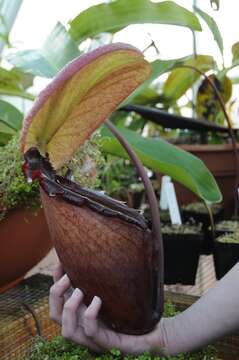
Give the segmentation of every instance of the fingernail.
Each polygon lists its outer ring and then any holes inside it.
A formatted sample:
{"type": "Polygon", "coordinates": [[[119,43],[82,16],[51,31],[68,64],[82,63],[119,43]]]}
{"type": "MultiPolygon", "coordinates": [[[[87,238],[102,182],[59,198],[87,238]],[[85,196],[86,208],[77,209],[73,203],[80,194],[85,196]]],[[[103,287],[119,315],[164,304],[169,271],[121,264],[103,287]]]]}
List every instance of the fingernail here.
{"type": "Polygon", "coordinates": [[[93,301],[98,303],[102,303],[102,301],[100,297],[96,296],[94,296],[93,301]]]}
{"type": "Polygon", "coordinates": [[[72,296],[77,296],[75,297],[79,296],[82,296],[83,294],[83,293],[79,288],[75,288],[73,292],[72,296]]]}
{"type": "Polygon", "coordinates": [[[68,279],[68,275],[67,274],[63,274],[65,275],[59,280],[62,281],[66,281],[64,280],[68,279]]]}

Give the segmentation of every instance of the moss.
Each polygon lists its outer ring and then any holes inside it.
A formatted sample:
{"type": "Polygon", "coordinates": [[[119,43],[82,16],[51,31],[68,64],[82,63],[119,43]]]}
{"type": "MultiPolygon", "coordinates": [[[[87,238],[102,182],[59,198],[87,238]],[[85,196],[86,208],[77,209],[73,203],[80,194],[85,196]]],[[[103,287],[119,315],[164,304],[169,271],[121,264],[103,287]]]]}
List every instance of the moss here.
{"type": "Polygon", "coordinates": [[[37,182],[30,184],[28,184],[23,174],[22,169],[23,158],[21,153],[19,149],[19,135],[15,135],[4,147],[0,147],[0,187],[1,209],[0,217],[3,218],[8,211],[14,208],[24,207],[29,208],[36,208],[40,206],[39,186],[37,182]]]}
{"type": "Polygon", "coordinates": [[[232,232],[239,231],[239,221],[231,220],[225,220],[216,224],[215,229],[217,231],[232,232]]]}
{"type": "Polygon", "coordinates": [[[221,236],[216,239],[216,241],[223,243],[228,243],[239,244],[239,231],[238,231],[224,235],[221,236]]]}
{"type": "MultiPolygon", "coordinates": [[[[8,211],[15,208],[29,208],[34,210],[40,207],[41,204],[39,190],[39,185],[37,181],[30,184],[28,184],[22,171],[22,165],[24,160],[19,148],[19,134],[17,134],[9,141],[7,145],[0,147],[0,220],[4,218],[8,211]]],[[[98,169],[104,162],[103,157],[96,143],[96,134],[92,139],[86,142],[83,147],[80,148],[72,159],[61,169],[60,173],[64,174],[68,168],[71,170],[74,177],[74,180],[83,186],[88,187],[99,186],[98,169]]]]}
{"type": "Polygon", "coordinates": [[[85,141],[84,145],[79,148],[76,152],[72,159],[61,169],[61,174],[64,174],[67,170],[71,171],[75,182],[85,187],[90,188],[99,188],[101,184],[99,177],[99,169],[105,167],[105,160],[97,144],[98,138],[99,136],[97,132],[90,138],[92,139],[85,141]]]}
{"type": "MultiPolygon", "coordinates": [[[[204,203],[202,202],[194,202],[183,206],[182,209],[188,211],[203,214],[208,214],[208,211],[204,203]]],[[[216,214],[222,210],[222,205],[220,204],[213,204],[210,206],[213,214],[216,214]]]]}
{"type": "MultiPolygon", "coordinates": [[[[153,359],[158,360],[166,360],[166,358],[158,356],[154,356],[147,353],[137,356],[123,356],[119,349],[112,349],[105,354],[99,356],[91,352],[86,348],[78,345],[70,341],[66,340],[60,335],[49,341],[39,337],[35,339],[31,350],[28,356],[21,360],[149,360],[153,359]]],[[[213,346],[209,346],[199,352],[183,354],[167,358],[169,360],[217,360],[216,350],[213,346]]],[[[166,303],[165,306],[164,316],[173,316],[177,313],[173,304],[171,303],[166,303]]]]}
{"type": "Polygon", "coordinates": [[[165,234],[197,234],[201,233],[201,230],[202,228],[200,224],[196,225],[187,224],[186,222],[186,224],[178,225],[166,225],[162,226],[162,233],[165,234]]]}

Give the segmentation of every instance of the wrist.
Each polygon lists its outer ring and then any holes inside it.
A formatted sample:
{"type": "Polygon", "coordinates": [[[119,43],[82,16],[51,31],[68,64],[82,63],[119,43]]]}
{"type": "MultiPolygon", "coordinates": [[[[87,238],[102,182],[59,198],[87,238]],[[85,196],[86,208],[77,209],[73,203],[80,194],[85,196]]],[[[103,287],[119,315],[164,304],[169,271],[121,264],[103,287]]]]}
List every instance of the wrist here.
{"type": "Polygon", "coordinates": [[[149,334],[145,338],[147,346],[146,347],[150,353],[151,353],[163,356],[169,356],[170,354],[169,335],[171,332],[167,329],[171,328],[170,321],[171,323],[171,318],[162,318],[158,324],[157,325],[154,331],[149,334]]]}

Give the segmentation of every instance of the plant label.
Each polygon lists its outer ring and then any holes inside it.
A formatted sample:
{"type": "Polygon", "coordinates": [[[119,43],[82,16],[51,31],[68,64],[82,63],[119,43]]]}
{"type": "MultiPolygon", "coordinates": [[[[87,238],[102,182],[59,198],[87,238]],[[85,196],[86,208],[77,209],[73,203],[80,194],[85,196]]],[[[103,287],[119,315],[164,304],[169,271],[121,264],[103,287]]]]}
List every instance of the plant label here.
{"type": "Polygon", "coordinates": [[[172,224],[177,224],[181,225],[182,224],[181,217],[177,200],[175,189],[170,177],[168,176],[163,176],[162,179],[161,189],[160,204],[160,209],[165,210],[169,209],[170,219],[172,224]]]}

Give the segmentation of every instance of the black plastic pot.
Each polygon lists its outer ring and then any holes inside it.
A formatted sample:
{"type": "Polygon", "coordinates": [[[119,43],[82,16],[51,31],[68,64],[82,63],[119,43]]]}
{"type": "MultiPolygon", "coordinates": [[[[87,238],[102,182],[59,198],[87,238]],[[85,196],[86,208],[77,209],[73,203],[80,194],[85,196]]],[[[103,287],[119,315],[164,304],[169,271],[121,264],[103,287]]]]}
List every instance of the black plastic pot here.
{"type": "Polygon", "coordinates": [[[196,276],[201,248],[203,239],[203,233],[199,233],[191,234],[173,234],[163,233],[164,255],[165,281],[163,282],[167,285],[175,284],[179,283],[185,285],[194,285],[195,283],[196,276]]]}
{"type": "Polygon", "coordinates": [[[239,243],[225,243],[215,240],[214,245],[214,263],[215,267],[216,277],[218,280],[222,278],[239,260],[239,243]]]}
{"type": "MultiPolygon", "coordinates": [[[[210,219],[208,213],[204,213],[183,209],[182,211],[183,221],[186,222],[190,222],[203,225],[202,226],[202,230],[204,234],[203,239],[202,246],[200,252],[200,254],[205,255],[209,255],[213,253],[213,237],[210,228],[210,219]]],[[[224,210],[221,206],[221,208],[215,209],[213,211],[213,216],[214,222],[217,222],[223,219],[224,214],[224,210]]]]}

